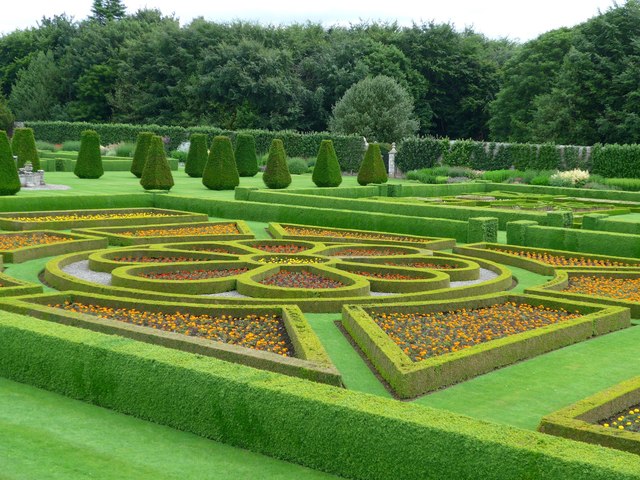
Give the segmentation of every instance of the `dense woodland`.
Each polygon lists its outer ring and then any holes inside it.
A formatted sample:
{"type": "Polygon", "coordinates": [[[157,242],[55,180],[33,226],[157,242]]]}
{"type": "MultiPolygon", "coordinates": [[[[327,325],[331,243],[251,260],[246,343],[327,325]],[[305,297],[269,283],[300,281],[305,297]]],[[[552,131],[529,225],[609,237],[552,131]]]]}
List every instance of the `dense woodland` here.
{"type": "Polygon", "coordinates": [[[142,10],[128,16],[118,0],[95,0],[92,16],[79,22],[64,15],[42,19],[37,28],[18,30],[0,37],[0,89],[17,120],[58,120],[216,126],[227,129],[261,128],[278,130],[325,131],[328,127],[333,107],[353,84],[368,77],[384,75],[395,79],[412,97],[420,134],[486,140],[579,144],[640,142],[640,1],[632,0],[614,7],[573,28],[550,31],[522,45],[506,39],[489,39],[471,30],[457,31],[449,24],[422,23],[410,27],[373,23],[328,28],[312,23],[286,26],[263,26],[250,23],[217,23],[199,18],[181,27],[177,19],[155,10],[142,10]]]}

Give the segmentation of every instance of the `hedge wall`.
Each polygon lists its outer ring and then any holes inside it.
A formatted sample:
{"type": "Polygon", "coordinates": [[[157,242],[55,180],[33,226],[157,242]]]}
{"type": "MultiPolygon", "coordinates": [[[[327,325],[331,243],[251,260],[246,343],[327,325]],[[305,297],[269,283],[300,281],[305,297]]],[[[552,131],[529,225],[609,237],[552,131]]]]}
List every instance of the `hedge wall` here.
{"type": "MultiPolygon", "coordinates": [[[[189,127],[149,125],[115,124],[94,124],[85,122],[39,121],[26,122],[28,127],[32,128],[37,139],[54,143],[60,143],[65,140],[72,140],[79,139],[83,130],[91,129],[97,131],[103,143],[108,144],[123,141],[135,141],[138,133],[145,131],[150,131],[158,135],[168,138],[167,149],[174,150],[194,133],[202,133],[208,135],[210,141],[214,136],[223,135],[228,136],[235,140],[236,132],[207,126],[189,127]]],[[[357,171],[360,162],[364,151],[364,143],[362,137],[354,135],[349,136],[332,134],[324,132],[318,133],[304,133],[288,131],[244,130],[241,132],[250,134],[255,138],[257,154],[262,154],[268,151],[271,141],[276,137],[282,139],[288,155],[292,157],[314,158],[317,154],[321,141],[325,139],[332,139],[342,171],[357,171]]]]}

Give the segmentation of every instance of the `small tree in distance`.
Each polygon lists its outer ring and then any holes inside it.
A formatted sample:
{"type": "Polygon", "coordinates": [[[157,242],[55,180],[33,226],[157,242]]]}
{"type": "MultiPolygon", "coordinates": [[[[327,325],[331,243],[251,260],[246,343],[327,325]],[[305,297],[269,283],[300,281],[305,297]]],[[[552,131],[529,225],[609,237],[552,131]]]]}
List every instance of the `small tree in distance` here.
{"type": "Polygon", "coordinates": [[[74,173],[77,177],[85,179],[96,179],[101,177],[104,173],[100,148],[100,140],[97,132],[90,130],[82,132],[80,148],[74,170],[74,173]]]}
{"type": "Polygon", "coordinates": [[[174,182],[170,167],[167,161],[162,136],[152,136],[148,150],[148,154],[141,177],[140,183],[145,190],[169,190],[174,186],[174,182]]]}
{"type": "Polygon", "coordinates": [[[319,187],[336,187],[340,185],[342,181],[341,169],[331,140],[322,140],[319,149],[312,177],[313,182],[319,187]]]}

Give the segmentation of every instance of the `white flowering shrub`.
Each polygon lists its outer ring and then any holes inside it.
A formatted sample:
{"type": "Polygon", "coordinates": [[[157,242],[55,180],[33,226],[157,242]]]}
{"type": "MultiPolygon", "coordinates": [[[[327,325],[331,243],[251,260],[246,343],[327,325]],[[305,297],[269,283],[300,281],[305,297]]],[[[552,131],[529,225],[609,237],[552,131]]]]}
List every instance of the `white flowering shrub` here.
{"type": "Polygon", "coordinates": [[[562,172],[558,171],[549,178],[549,183],[554,186],[577,187],[584,186],[588,181],[590,176],[588,171],[579,169],[575,169],[562,172]]]}

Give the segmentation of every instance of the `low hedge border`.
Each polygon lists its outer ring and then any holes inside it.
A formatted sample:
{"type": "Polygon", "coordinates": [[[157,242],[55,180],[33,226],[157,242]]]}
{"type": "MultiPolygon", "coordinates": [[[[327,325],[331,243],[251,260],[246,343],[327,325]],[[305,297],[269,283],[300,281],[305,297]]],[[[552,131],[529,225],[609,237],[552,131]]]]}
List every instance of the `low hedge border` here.
{"type": "Polygon", "coordinates": [[[347,243],[370,244],[401,245],[433,250],[441,250],[453,248],[456,240],[447,238],[434,238],[411,235],[386,233],[371,231],[351,229],[316,226],[286,223],[277,223],[271,222],[268,227],[268,231],[274,238],[290,240],[306,240],[318,242],[330,242],[347,243]],[[292,227],[324,230],[336,232],[337,236],[317,236],[309,235],[301,236],[289,234],[286,230],[286,227],[292,227]],[[347,237],[340,237],[339,233],[354,234],[372,234],[382,236],[382,239],[374,239],[347,237]],[[397,240],[393,240],[393,237],[406,237],[407,241],[397,240]]]}
{"type": "Polygon", "coordinates": [[[79,292],[64,292],[0,300],[0,309],[62,324],[108,334],[122,336],[144,342],[215,358],[256,368],[338,386],[343,386],[341,374],[335,368],[321,343],[300,311],[296,306],[254,306],[248,307],[206,306],[190,304],[125,299],[99,295],[89,295],[79,292]],[[294,357],[286,357],[273,353],[225,343],[163,331],[152,328],[65,310],[47,306],[52,303],[62,303],[66,301],[75,301],[87,304],[97,304],[109,308],[133,308],[147,312],[185,313],[213,315],[277,314],[281,317],[294,349],[294,357]]]}
{"type": "MultiPolygon", "coordinates": [[[[66,254],[72,252],[105,248],[108,244],[107,240],[93,235],[74,233],[61,233],[56,231],[46,230],[29,231],[29,233],[39,233],[53,235],[70,239],[69,241],[41,245],[37,245],[10,250],[0,251],[4,261],[8,263],[22,263],[26,261],[46,257],[66,254]]],[[[26,232],[14,232],[10,233],[3,233],[2,236],[20,235],[24,235],[26,232]]]]}
{"type": "Polygon", "coordinates": [[[18,212],[0,213],[0,228],[4,230],[16,231],[45,229],[54,230],[67,230],[78,228],[111,226],[140,225],[152,224],[160,221],[164,224],[192,222],[208,222],[208,217],[203,214],[172,210],[152,208],[122,208],[118,209],[63,210],[27,212],[18,212]],[[127,214],[146,213],[159,215],[155,217],[121,218],[86,219],[51,221],[39,221],[15,220],[16,217],[62,216],[73,215],[78,213],[91,215],[116,214],[127,214]]]}
{"type": "Polygon", "coordinates": [[[502,425],[496,425],[436,409],[378,397],[263,371],[166,348],[13,314],[0,316],[0,373],[3,377],[49,390],[120,412],[257,452],[349,478],[377,480],[393,478],[399,480],[434,478],[458,478],[598,480],[638,480],[637,456],[502,425]]]}
{"type": "Polygon", "coordinates": [[[584,302],[595,302],[601,304],[611,305],[625,307],[630,309],[632,318],[640,318],[640,303],[608,297],[599,296],[592,294],[581,294],[564,291],[568,284],[570,278],[574,276],[585,276],[621,278],[640,278],[640,271],[635,272],[615,270],[614,269],[608,270],[601,269],[596,271],[585,269],[580,270],[556,270],[556,276],[550,281],[540,286],[526,289],[525,293],[540,295],[556,298],[562,298],[584,302]]]}
{"type": "MultiPolygon", "coordinates": [[[[640,223],[620,220],[610,216],[602,214],[583,215],[582,229],[628,234],[632,234],[636,235],[640,234],[640,223]]],[[[636,208],[630,210],[633,213],[639,213],[640,209],[636,208]]]]}
{"type": "Polygon", "coordinates": [[[377,292],[400,293],[418,292],[428,290],[437,290],[449,287],[449,275],[443,272],[435,271],[423,271],[387,266],[383,267],[370,264],[344,264],[335,266],[338,269],[353,274],[358,275],[354,272],[360,272],[383,273],[406,275],[413,277],[412,279],[396,280],[365,276],[369,283],[371,291],[377,292]]]}
{"type": "Polygon", "coordinates": [[[23,212],[57,210],[71,210],[75,211],[87,209],[142,208],[147,208],[154,207],[154,196],[146,193],[137,194],[115,195],[111,194],[81,195],[69,195],[59,196],[55,195],[39,196],[5,196],[0,203],[0,212],[23,212]]]}
{"type": "Polygon", "coordinates": [[[538,427],[539,431],[548,434],[583,442],[595,444],[636,454],[640,454],[640,437],[637,433],[611,428],[606,428],[595,423],[627,409],[640,402],[640,377],[635,377],[595,394],[570,406],[543,417],[538,427]]]}
{"type": "Polygon", "coordinates": [[[640,271],[640,260],[635,258],[610,256],[571,251],[509,245],[494,243],[476,243],[463,246],[454,247],[453,251],[458,254],[476,258],[484,258],[496,262],[527,270],[545,276],[553,276],[557,270],[584,270],[597,271],[607,269],[611,269],[613,267],[586,267],[582,266],[578,267],[562,266],[557,267],[535,260],[516,255],[512,255],[492,250],[492,248],[498,248],[507,251],[524,251],[540,253],[546,253],[563,257],[581,257],[586,259],[609,260],[632,265],[625,267],[614,267],[619,271],[640,271]],[[639,264],[635,267],[631,264],[639,264]]]}
{"type": "Polygon", "coordinates": [[[412,398],[445,386],[451,385],[498,368],[603,334],[630,326],[629,310],[621,307],[607,307],[586,303],[560,301],[540,296],[525,295],[493,294],[447,302],[407,303],[381,306],[375,305],[360,306],[348,305],[343,308],[342,324],[377,370],[401,398],[412,398]],[[463,350],[442,355],[414,363],[373,320],[367,311],[386,312],[435,312],[484,307],[508,301],[518,303],[532,303],[553,308],[563,308],[584,313],[582,317],[494,340],[463,350]]]}
{"type": "Polygon", "coordinates": [[[254,238],[252,231],[244,221],[238,220],[236,221],[206,222],[196,222],[182,223],[145,225],[139,228],[134,225],[127,227],[110,227],[79,229],[73,229],[72,232],[102,237],[107,238],[110,245],[121,246],[128,246],[163,243],[183,242],[237,240],[254,238]],[[204,235],[189,235],[133,237],[123,235],[119,233],[134,229],[140,231],[162,228],[173,229],[196,227],[212,225],[222,225],[225,224],[234,224],[240,233],[236,234],[204,235]]]}
{"type": "MultiPolygon", "coordinates": [[[[20,296],[25,295],[42,293],[43,289],[42,285],[35,284],[17,279],[2,273],[0,273],[0,297],[20,296]]],[[[1,270],[1,262],[0,264],[0,272],[1,270]]]]}
{"type": "MultiPolygon", "coordinates": [[[[63,256],[51,260],[45,265],[44,277],[47,284],[61,291],[72,290],[126,298],[138,298],[174,302],[186,301],[198,304],[233,305],[247,305],[251,304],[270,305],[296,304],[305,312],[327,313],[339,312],[344,304],[370,304],[374,297],[347,297],[338,299],[328,298],[300,298],[294,299],[272,298],[253,299],[249,298],[219,297],[178,294],[174,292],[164,293],[112,286],[89,282],[73,276],[63,271],[64,267],[73,263],[87,260],[91,252],[83,252],[63,256]]],[[[453,299],[503,291],[512,287],[512,277],[509,270],[495,263],[480,259],[475,261],[480,267],[485,268],[497,274],[496,278],[480,283],[418,293],[393,294],[388,296],[375,297],[375,303],[390,303],[444,299],[453,299]]],[[[449,258],[461,258],[451,254],[441,254],[449,258]]]]}
{"type": "Polygon", "coordinates": [[[124,266],[129,266],[140,265],[140,262],[133,262],[115,261],[114,258],[128,257],[139,258],[152,256],[153,257],[177,257],[187,255],[195,260],[201,261],[226,260],[234,260],[236,256],[222,254],[180,250],[178,249],[151,249],[126,247],[125,249],[115,249],[103,250],[92,253],[88,256],[89,264],[89,268],[94,271],[110,273],[114,269],[124,266]]]}

